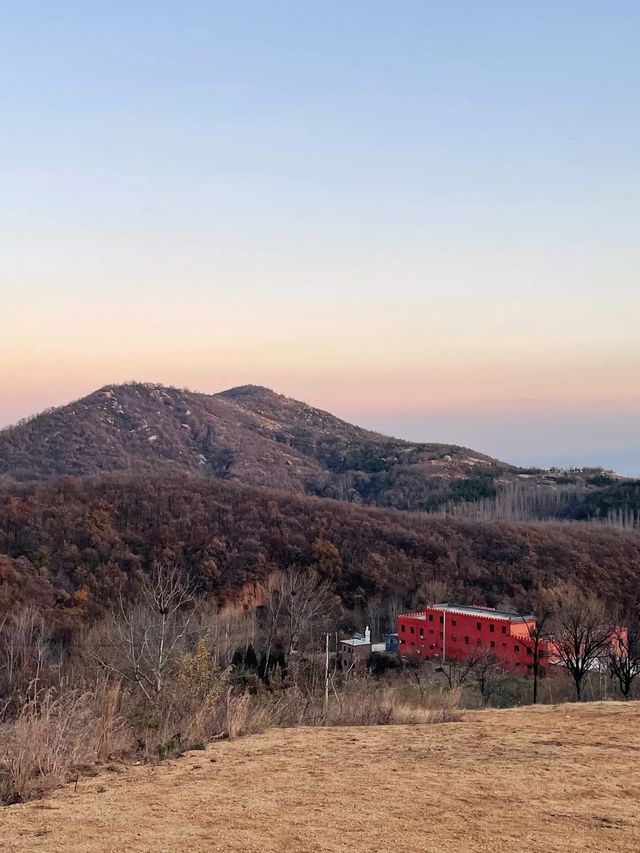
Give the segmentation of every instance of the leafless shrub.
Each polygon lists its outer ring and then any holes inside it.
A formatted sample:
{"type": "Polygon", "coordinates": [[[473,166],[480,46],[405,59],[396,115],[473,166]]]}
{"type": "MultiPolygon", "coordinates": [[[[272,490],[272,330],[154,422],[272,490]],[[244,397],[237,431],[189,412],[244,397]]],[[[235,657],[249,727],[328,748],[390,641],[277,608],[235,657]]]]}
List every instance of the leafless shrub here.
{"type": "Polygon", "coordinates": [[[130,697],[133,704],[129,713],[137,732],[137,738],[148,758],[162,756],[179,753],[198,744],[203,744],[226,733],[226,709],[227,693],[230,688],[231,669],[217,667],[215,657],[202,637],[193,650],[176,658],[163,686],[162,692],[152,704],[147,703],[143,694],[134,691],[130,697]]]}

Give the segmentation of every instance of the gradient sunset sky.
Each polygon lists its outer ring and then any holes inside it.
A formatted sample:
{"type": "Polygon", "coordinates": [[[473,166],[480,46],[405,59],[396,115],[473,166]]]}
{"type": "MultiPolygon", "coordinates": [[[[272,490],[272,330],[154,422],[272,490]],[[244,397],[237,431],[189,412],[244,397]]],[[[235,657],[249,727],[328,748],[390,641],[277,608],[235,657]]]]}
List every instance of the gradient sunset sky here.
{"type": "Polygon", "coordinates": [[[0,188],[0,425],[83,395],[104,384],[132,379],[163,382],[209,392],[244,383],[263,384],[361,424],[412,439],[453,441],[520,464],[600,464],[640,476],[640,5],[636,2],[363,2],[195,2],[21,2],[3,7],[0,31],[0,188]]]}

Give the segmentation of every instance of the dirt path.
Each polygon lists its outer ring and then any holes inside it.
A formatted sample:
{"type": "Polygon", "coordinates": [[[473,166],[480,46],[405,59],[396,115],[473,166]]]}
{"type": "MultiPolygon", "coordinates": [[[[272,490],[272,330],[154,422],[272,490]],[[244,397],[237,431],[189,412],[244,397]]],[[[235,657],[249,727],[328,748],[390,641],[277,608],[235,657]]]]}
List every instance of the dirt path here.
{"type": "Polygon", "coordinates": [[[232,742],[224,742],[159,767],[125,767],[121,773],[106,772],[59,791],[47,800],[0,810],[0,851],[114,851],[235,851],[269,853],[285,851],[375,851],[393,853],[498,851],[513,845],[532,853],[607,851],[637,853],[640,849],[640,704],[602,703],[473,713],[463,722],[432,726],[278,730],[232,742]]]}

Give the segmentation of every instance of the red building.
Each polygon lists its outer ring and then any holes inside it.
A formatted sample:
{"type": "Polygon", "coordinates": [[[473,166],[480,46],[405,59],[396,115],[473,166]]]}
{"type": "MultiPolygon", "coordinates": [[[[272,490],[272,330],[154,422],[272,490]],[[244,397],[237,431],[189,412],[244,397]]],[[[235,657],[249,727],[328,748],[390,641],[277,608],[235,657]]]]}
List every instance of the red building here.
{"type": "MultiPolygon", "coordinates": [[[[427,607],[424,611],[399,615],[397,619],[398,635],[398,650],[401,657],[424,659],[438,658],[443,661],[462,661],[485,654],[495,656],[496,663],[515,672],[525,673],[533,668],[532,642],[530,638],[530,631],[535,625],[535,617],[483,607],[444,603],[427,607]]],[[[545,647],[540,664],[544,665],[544,656],[550,653],[545,647]]]]}

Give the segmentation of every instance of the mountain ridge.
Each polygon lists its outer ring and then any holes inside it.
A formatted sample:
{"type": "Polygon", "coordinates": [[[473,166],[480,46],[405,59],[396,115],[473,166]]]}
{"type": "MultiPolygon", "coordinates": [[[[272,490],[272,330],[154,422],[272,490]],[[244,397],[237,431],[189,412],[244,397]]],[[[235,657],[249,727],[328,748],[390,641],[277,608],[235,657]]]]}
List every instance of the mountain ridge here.
{"type": "Polygon", "coordinates": [[[0,474],[20,480],[46,479],[61,475],[94,476],[106,473],[189,473],[233,479],[252,485],[401,508],[420,508],[449,480],[466,479],[465,472],[479,466],[495,474],[516,469],[482,454],[451,444],[411,442],[382,435],[347,422],[327,412],[257,385],[238,386],[212,395],[143,382],[106,385],[79,400],[45,412],[0,431],[0,474]]]}
{"type": "Polygon", "coordinates": [[[531,473],[460,445],[409,441],[388,436],[349,423],[332,414],[258,385],[242,385],[211,395],[154,383],[135,382],[106,385],[78,400],[47,411],[0,431],[0,475],[22,481],[45,480],[64,475],[94,477],[109,474],[186,474],[233,480],[253,486],[406,510],[431,510],[448,502],[489,500],[500,486],[528,478],[551,487],[560,478],[550,472],[531,473]]]}

